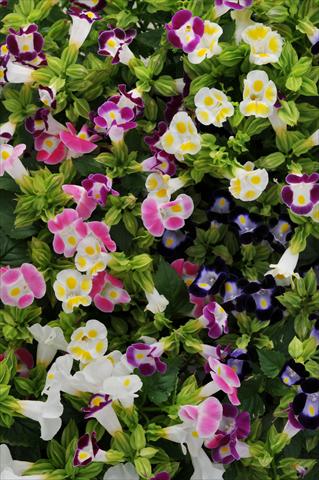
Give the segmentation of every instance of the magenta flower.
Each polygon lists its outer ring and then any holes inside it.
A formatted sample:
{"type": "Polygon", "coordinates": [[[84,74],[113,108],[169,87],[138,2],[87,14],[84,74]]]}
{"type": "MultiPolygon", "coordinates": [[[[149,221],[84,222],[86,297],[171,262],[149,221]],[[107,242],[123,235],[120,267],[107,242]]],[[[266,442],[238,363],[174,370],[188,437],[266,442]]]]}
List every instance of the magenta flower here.
{"type": "Polygon", "coordinates": [[[29,175],[27,171],[19,158],[23,153],[26,148],[26,144],[19,144],[14,147],[6,143],[1,145],[0,156],[0,178],[6,172],[13,178],[18,181],[22,179],[25,175],[29,175]]]}
{"type": "Polygon", "coordinates": [[[186,261],[182,258],[176,260],[171,263],[171,267],[175,270],[179,277],[182,278],[186,285],[189,286],[191,285],[197,276],[200,266],[197,264],[187,261],[186,261]]]}
{"type": "Polygon", "coordinates": [[[185,225],[185,219],[189,218],[193,212],[194,206],[191,197],[185,194],[181,194],[173,201],[160,204],[153,198],[149,197],[144,200],[141,209],[143,223],[145,227],[153,236],[158,237],[162,236],[165,229],[170,230],[177,230],[185,225]]]}
{"type": "Polygon", "coordinates": [[[105,0],[71,0],[71,3],[76,6],[88,9],[92,11],[97,11],[103,9],[106,5],[106,4],[105,0]]]}
{"type": "Polygon", "coordinates": [[[66,184],[61,187],[65,193],[71,196],[77,205],[75,210],[82,219],[85,220],[89,218],[95,209],[97,205],[97,203],[94,199],[90,198],[85,188],[77,185],[66,184]]]}
{"type": "Polygon", "coordinates": [[[20,376],[25,378],[29,376],[29,372],[34,366],[34,362],[32,354],[25,348],[22,347],[15,350],[14,354],[17,360],[16,370],[19,375],[20,376]]]}
{"type": "Polygon", "coordinates": [[[47,107],[50,108],[55,109],[57,104],[56,99],[56,92],[54,88],[53,87],[45,86],[39,86],[38,91],[41,102],[47,107]]]}
{"type": "Polygon", "coordinates": [[[87,192],[88,197],[93,200],[100,205],[105,206],[108,194],[117,196],[120,194],[116,190],[112,189],[112,179],[102,174],[91,174],[85,179],[81,183],[84,188],[87,192]]]}
{"type": "Polygon", "coordinates": [[[129,48],[128,45],[132,42],[136,35],[136,30],[132,29],[129,29],[125,31],[119,28],[114,28],[114,29],[102,31],[99,34],[98,43],[99,45],[98,54],[105,56],[112,56],[112,63],[115,64],[120,62],[126,64],[128,64],[131,59],[134,58],[134,55],[129,48]]]}
{"type": "Polygon", "coordinates": [[[90,294],[96,307],[100,310],[108,313],[112,312],[117,304],[122,304],[129,303],[131,299],[129,295],[125,289],[123,289],[123,282],[120,280],[112,276],[106,272],[99,272],[93,279],[93,285],[90,294]]]}
{"type": "Polygon", "coordinates": [[[237,396],[237,388],[240,387],[240,381],[235,371],[229,366],[222,363],[218,360],[210,356],[208,359],[208,365],[210,369],[210,374],[213,380],[214,381],[210,382],[201,389],[201,395],[208,396],[213,394],[220,390],[227,394],[230,402],[234,405],[239,405],[240,402],[237,396]]]}
{"type": "Polygon", "coordinates": [[[109,227],[103,222],[101,221],[93,221],[86,223],[86,224],[88,228],[88,233],[92,233],[96,238],[100,240],[101,244],[104,246],[103,251],[108,251],[112,252],[116,251],[116,244],[112,239],[110,235],[109,227]]]}
{"type": "Polygon", "coordinates": [[[168,35],[168,39],[174,47],[182,49],[185,53],[189,53],[193,51],[199,43],[204,33],[204,21],[198,16],[193,17],[191,10],[181,10],[174,14],[170,23],[165,25],[168,35]]]}
{"type": "Polygon", "coordinates": [[[187,405],[181,407],[178,413],[181,420],[192,429],[191,436],[195,439],[206,439],[213,436],[218,428],[221,420],[223,411],[222,406],[218,399],[211,397],[204,400],[199,406],[187,405]]]}
{"type": "Polygon", "coordinates": [[[204,328],[208,328],[208,336],[214,339],[218,338],[225,333],[226,335],[229,331],[227,321],[228,316],[224,309],[220,305],[214,301],[212,301],[203,308],[203,313],[199,320],[204,328]]]}
{"type": "Polygon", "coordinates": [[[295,213],[299,215],[306,215],[310,213],[315,205],[319,202],[319,187],[318,183],[319,177],[319,173],[313,173],[309,175],[305,174],[288,174],[286,177],[286,181],[289,185],[283,186],[281,193],[282,199],[287,206],[295,213]]]}
{"type": "Polygon", "coordinates": [[[64,144],[60,139],[58,135],[49,134],[44,132],[34,138],[34,145],[36,152],[37,150],[36,160],[44,163],[49,165],[53,165],[61,163],[66,159],[68,151],[64,144]]]}
{"type": "Polygon", "coordinates": [[[127,362],[134,367],[138,368],[140,373],[145,376],[150,376],[157,372],[164,374],[167,369],[167,364],[161,361],[160,357],[163,353],[163,347],[160,341],[152,344],[138,343],[133,344],[127,348],[126,355],[127,362]]]}
{"type": "Polygon", "coordinates": [[[95,128],[98,132],[102,132],[109,136],[111,140],[117,142],[122,140],[125,132],[131,129],[136,127],[135,116],[134,112],[131,108],[127,107],[120,108],[115,102],[109,101],[104,102],[98,109],[97,116],[92,117],[95,124],[95,128]]]}
{"type": "Polygon", "coordinates": [[[88,406],[83,408],[82,411],[85,412],[85,419],[91,418],[94,417],[94,414],[102,409],[108,405],[112,403],[112,400],[108,394],[93,394],[88,405],[88,406]]]}
{"type": "Polygon", "coordinates": [[[154,475],[156,476],[150,478],[150,480],[171,480],[171,477],[169,473],[165,471],[161,472],[158,473],[154,475]]]}
{"type": "Polygon", "coordinates": [[[97,13],[90,10],[86,11],[76,7],[71,7],[67,13],[72,17],[72,24],[70,29],[70,33],[69,44],[74,46],[78,49],[80,48],[86,39],[90,32],[92,26],[95,21],[101,18],[97,13]]]}
{"type": "Polygon", "coordinates": [[[32,264],[26,263],[16,268],[5,267],[0,270],[0,300],[6,305],[14,306],[21,309],[27,307],[33,303],[34,298],[40,299],[45,295],[46,285],[43,276],[32,264]]]}
{"type": "Polygon", "coordinates": [[[8,3],[8,0],[0,0],[0,6],[3,7],[7,7],[8,3]]]}
{"type": "Polygon", "coordinates": [[[33,116],[26,118],[25,123],[25,129],[34,136],[37,136],[44,132],[47,132],[49,128],[48,119],[50,111],[46,108],[39,108],[33,116]]]}
{"type": "Polygon", "coordinates": [[[159,172],[173,176],[176,172],[175,156],[166,152],[163,150],[157,150],[152,157],[145,159],[141,164],[143,171],[152,172],[159,172]]]}
{"type": "Polygon", "coordinates": [[[7,35],[6,42],[9,53],[14,57],[15,61],[28,65],[34,66],[34,63],[38,64],[44,61],[45,58],[42,52],[44,41],[42,35],[38,31],[38,27],[36,24],[32,24],[26,27],[22,27],[17,31],[11,28],[9,30],[9,34],[7,35]],[[39,62],[39,57],[42,60],[39,62]]]}
{"type": "Polygon", "coordinates": [[[216,7],[222,7],[222,6],[238,10],[246,8],[252,5],[253,1],[254,0],[236,0],[238,1],[232,0],[215,0],[215,3],[216,7]]]}
{"type": "Polygon", "coordinates": [[[48,228],[54,235],[53,246],[55,253],[62,254],[66,257],[72,257],[80,240],[86,236],[88,232],[88,228],[79,215],[78,212],[72,209],[65,208],[62,213],[58,214],[55,218],[48,221],[48,228]]]}
{"type": "Polygon", "coordinates": [[[95,134],[90,135],[88,125],[84,124],[78,134],[72,124],[68,122],[66,125],[68,129],[60,131],[59,136],[64,145],[68,148],[70,157],[74,158],[84,155],[82,154],[90,153],[98,147],[93,142],[100,140],[100,136],[95,134]]]}
{"type": "Polygon", "coordinates": [[[142,97],[138,89],[136,88],[128,92],[126,90],[126,84],[119,84],[118,87],[120,94],[114,95],[109,98],[109,100],[117,104],[120,108],[127,107],[131,108],[134,112],[135,116],[137,116],[141,114],[143,110],[144,106],[144,101],[143,103],[142,97]]]}
{"type": "Polygon", "coordinates": [[[99,447],[96,440],[96,433],[92,432],[91,434],[87,433],[80,437],[78,441],[77,447],[74,456],[73,461],[73,465],[76,467],[81,466],[85,466],[91,463],[95,457],[99,450],[99,447]]]}

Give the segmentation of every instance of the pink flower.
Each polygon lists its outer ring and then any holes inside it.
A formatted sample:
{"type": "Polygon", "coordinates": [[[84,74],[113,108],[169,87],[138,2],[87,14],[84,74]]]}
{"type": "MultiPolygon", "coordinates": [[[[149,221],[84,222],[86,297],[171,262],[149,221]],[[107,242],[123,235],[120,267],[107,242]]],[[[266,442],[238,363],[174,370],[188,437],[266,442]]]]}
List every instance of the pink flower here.
{"type": "Polygon", "coordinates": [[[63,162],[67,156],[67,149],[63,143],[60,139],[58,135],[49,134],[44,132],[34,138],[34,146],[36,151],[38,152],[36,156],[36,160],[40,162],[44,162],[45,164],[54,165],[63,162]]]}
{"type": "Polygon", "coordinates": [[[101,138],[97,134],[90,135],[88,127],[85,123],[82,127],[78,134],[72,124],[68,122],[67,124],[67,130],[62,130],[59,134],[60,139],[67,148],[68,148],[71,158],[74,158],[93,151],[98,147],[93,143],[101,138]]]}
{"type": "Polygon", "coordinates": [[[20,144],[14,147],[8,144],[2,144],[0,154],[0,176],[3,176],[6,171],[10,176],[16,180],[22,180],[23,176],[28,175],[27,171],[19,158],[23,153],[26,147],[26,144],[20,144]]]}
{"type": "Polygon", "coordinates": [[[101,241],[105,248],[105,250],[112,252],[116,251],[116,243],[111,239],[109,231],[109,227],[104,223],[100,221],[93,221],[86,224],[88,228],[88,233],[92,233],[93,234],[101,241]]]}
{"type": "Polygon", "coordinates": [[[103,132],[110,137],[111,141],[117,142],[123,140],[124,132],[136,127],[135,116],[134,110],[132,108],[126,107],[121,108],[118,104],[112,101],[108,100],[101,105],[97,110],[98,115],[93,117],[93,120],[95,124],[95,129],[100,132],[103,132]]]}
{"type": "Polygon", "coordinates": [[[86,189],[89,197],[95,200],[95,202],[103,206],[105,206],[108,194],[115,195],[113,196],[118,196],[120,192],[118,192],[112,188],[112,179],[102,174],[97,173],[95,174],[91,174],[85,179],[81,182],[82,186],[86,189]]]}
{"type": "Polygon", "coordinates": [[[100,310],[108,313],[112,312],[117,304],[129,303],[131,299],[127,291],[123,289],[123,282],[120,280],[112,276],[106,272],[101,272],[93,278],[93,285],[90,294],[96,307],[100,310]]]}
{"type": "Polygon", "coordinates": [[[54,234],[53,246],[55,253],[64,254],[65,257],[72,257],[80,240],[86,236],[88,232],[88,228],[87,226],[80,217],[77,211],[72,209],[64,209],[62,213],[58,214],[54,219],[49,220],[48,226],[49,231],[54,234]]]}
{"type": "MultiPolygon", "coordinates": [[[[186,405],[180,408],[178,415],[179,414],[180,419],[193,428],[197,435],[197,437],[204,438],[209,438],[213,436],[218,429],[223,413],[223,409],[221,404],[218,399],[213,397],[205,399],[199,406],[190,405],[186,405]]],[[[196,438],[196,434],[192,436],[196,438]]]]}
{"type": "Polygon", "coordinates": [[[210,374],[213,380],[203,388],[201,393],[206,395],[210,395],[220,390],[227,394],[230,402],[234,405],[239,405],[240,402],[237,396],[237,388],[240,387],[240,381],[236,372],[229,366],[220,362],[220,361],[212,357],[208,357],[208,364],[211,370],[210,374]]]}
{"type": "Polygon", "coordinates": [[[186,285],[189,286],[191,285],[197,276],[197,274],[199,270],[199,265],[196,264],[188,261],[186,261],[182,258],[176,260],[171,263],[171,267],[175,270],[179,277],[182,278],[186,285]]]}
{"type": "Polygon", "coordinates": [[[86,189],[77,185],[67,184],[62,186],[63,191],[67,194],[70,195],[77,204],[76,211],[83,220],[88,219],[91,215],[97,206],[97,202],[89,196],[86,189]]]}
{"type": "Polygon", "coordinates": [[[15,306],[22,309],[27,307],[33,303],[34,298],[41,298],[44,296],[46,289],[46,285],[42,275],[32,264],[24,263],[20,267],[14,268],[6,267],[0,270],[0,300],[6,305],[15,306]]]}
{"type": "Polygon", "coordinates": [[[175,200],[165,203],[159,204],[155,199],[150,197],[146,198],[142,204],[142,219],[145,227],[153,236],[158,237],[162,236],[165,229],[170,230],[177,230],[185,225],[185,219],[189,218],[193,212],[194,206],[191,197],[185,194],[180,194],[175,200]]]}

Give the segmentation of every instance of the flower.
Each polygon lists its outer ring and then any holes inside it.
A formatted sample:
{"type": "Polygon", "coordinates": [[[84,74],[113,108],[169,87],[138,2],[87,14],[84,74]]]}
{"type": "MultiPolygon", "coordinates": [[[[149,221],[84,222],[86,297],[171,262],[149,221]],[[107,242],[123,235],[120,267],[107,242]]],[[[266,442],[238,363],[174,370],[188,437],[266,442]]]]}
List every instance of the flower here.
{"type": "Polygon", "coordinates": [[[88,228],[76,210],[65,208],[61,214],[57,214],[55,218],[48,221],[48,228],[50,232],[54,234],[53,247],[56,253],[62,254],[66,257],[72,257],[76,250],[78,244],[88,233],[88,228]]]}
{"type": "Polygon", "coordinates": [[[123,464],[120,464],[115,466],[109,467],[105,474],[103,478],[103,480],[139,480],[139,476],[136,471],[134,465],[131,463],[127,463],[123,464]]]}
{"type": "Polygon", "coordinates": [[[304,428],[313,430],[319,427],[319,380],[314,378],[307,378],[301,382],[300,386],[300,390],[294,398],[292,406],[293,412],[296,416],[299,422],[304,428]]]}
{"type": "Polygon", "coordinates": [[[72,19],[72,24],[70,28],[70,32],[69,45],[71,45],[78,49],[80,48],[86,39],[89,34],[93,24],[95,21],[100,19],[100,17],[97,13],[90,10],[86,11],[80,9],[76,7],[73,7],[68,10],[68,12],[72,19]]]}
{"type": "Polygon", "coordinates": [[[113,28],[115,29],[105,30],[99,33],[98,43],[99,45],[98,54],[105,56],[112,56],[112,64],[121,63],[128,65],[130,60],[134,58],[134,55],[128,46],[132,42],[136,35],[136,30],[132,29],[124,30],[120,28],[113,28]]]}
{"type": "Polygon", "coordinates": [[[269,264],[270,269],[265,275],[271,274],[275,279],[278,285],[289,285],[293,276],[297,276],[294,271],[298,262],[299,257],[299,253],[294,253],[289,246],[285,251],[277,264],[269,264]]]}
{"type": "Polygon", "coordinates": [[[37,323],[28,328],[34,339],[38,342],[37,351],[37,364],[42,364],[48,366],[51,362],[56,354],[58,350],[67,351],[67,343],[64,337],[63,330],[59,327],[51,327],[48,325],[42,326],[38,323],[37,323]]]}
{"type": "Polygon", "coordinates": [[[193,474],[189,480],[223,480],[223,474],[225,473],[225,469],[222,465],[213,463],[209,458],[205,451],[201,448],[197,455],[190,455],[194,470],[193,474]]]}
{"type": "Polygon", "coordinates": [[[222,35],[223,31],[221,27],[217,24],[206,20],[204,22],[204,33],[201,38],[194,50],[188,53],[188,60],[193,64],[198,64],[207,58],[211,58],[215,55],[219,54],[222,50],[218,43],[219,37],[222,35]]]}
{"type": "Polygon", "coordinates": [[[94,276],[99,272],[104,271],[108,263],[109,258],[109,254],[103,251],[102,250],[101,242],[99,240],[94,234],[89,234],[80,241],[77,246],[77,252],[75,258],[75,264],[77,269],[82,272],[87,272],[89,275],[94,276]]]}
{"type": "Polygon", "coordinates": [[[138,397],[136,392],[140,390],[143,385],[141,379],[136,375],[133,374],[129,375],[123,375],[111,376],[105,379],[103,383],[103,392],[109,394],[113,401],[119,400],[124,408],[129,408],[133,406],[134,402],[134,398],[138,397]]]}
{"type": "Polygon", "coordinates": [[[253,1],[254,0],[215,0],[215,6],[218,7],[223,6],[234,9],[239,10],[246,8],[252,5],[253,1]]]}
{"type": "Polygon", "coordinates": [[[1,124],[0,129],[0,145],[8,143],[12,138],[14,134],[16,128],[16,124],[10,121],[1,124]]]}
{"type": "Polygon", "coordinates": [[[28,67],[13,61],[13,56],[12,58],[9,54],[4,56],[0,56],[0,86],[8,82],[11,83],[28,83],[32,81],[33,68],[28,67]]]}
{"type": "Polygon", "coordinates": [[[71,0],[72,3],[77,6],[81,7],[86,8],[92,11],[97,11],[103,9],[105,6],[105,0],[71,0]]]}
{"type": "Polygon", "coordinates": [[[219,289],[224,282],[226,277],[225,266],[224,262],[218,256],[214,263],[211,267],[202,266],[199,270],[196,277],[189,287],[189,290],[192,295],[199,297],[204,297],[217,293],[219,289]]]}
{"type": "Polygon", "coordinates": [[[68,195],[70,195],[77,204],[75,210],[82,219],[84,220],[89,218],[97,206],[97,202],[92,198],[90,198],[86,189],[78,185],[66,184],[62,186],[63,191],[68,195]]]}
{"type": "Polygon", "coordinates": [[[191,197],[185,194],[179,194],[175,200],[164,203],[158,203],[154,198],[149,197],[144,200],[142,204],[142,219],[145,227],[153,236],[158,237],[162,236],[165,229],[170,230],[177,230],[185,225],[185,219],[190,217],[194,209],[194,205],[191,197]]]}
{"type": "Polygon", "coordinates": [[[54,292],[57,299],[63,302],[62,305],[64,312],[71,313],[75,307],[82,305],[87,306],[91,304],[91,297],[89,296],[92,286],[92,281],[90,277],[86,275],[81,275],[81,273],[74,269],[66,269],[59,272],[53,285],[54,292]]]}
{"type": "Polygon", "coordinates": [[[185,154],[189,154],[193,155],[199,152],[201,145],[201,139],[191,118],[186,112],[178,112],[173,118],[168,129],[160,138],[160,144],[166,153],[174,154],[179,160],[182,160],[185,154]]]}
{"type": "Polygon", "coordinates": [[[89,133],[89,129],[87,125],[83,125],[78,134],[76,134],[76,130],[72,124],[68,122],[67,125],[67,130],[60,131],[59,136],[64,145],[68,148],[70,158],[76,158],[82,156],[83,154],[90,153],[96,149],[97,147],[94,142],[101,138],[96,134],[90,135],[89,133]]]}
{"type": "Polygon", "coordinates": [[[199,269],[199,265],[196,264],[188,261],[186,261],[182,258],[176,260],[171,263],[171,267],[175,270],[179,277],[182,278],[186,285],[187,286],[189,287],[193,282],[197,276],[199,269]]]}
{"type": "Polygon", "coordinates": [[[127,107],[131,108],[136,116],[140,115],[143,111],[144,107],[144,104],[140,90],[137,87],[127,92],[125,84],[119,84],[118,86],[119,94],[114,95],[109,98],[109,100],[117,104],[120,108],[127,107]]]}
{"type": "Polygon", "coordinates": [[[217,127],[221,127],[228,117],[232,116],[234,113],[234,107],[228,100],[226,95],[221,91],[214,88],[210,89],[207,87],[203,87],[195,94],[194,101],[196,107],[195,114],[199,122],[205,125],[210,125],[212,124],[217,127]]]}
{"type": "Polygon", "coordinates": [[[25,308],[32,304],[35,298],[39,299],[45,295],[46,285],[42,274],[31,264],[24,263],[19,267],[15,268],[5,267],[0,270],[0,297],[2,302],[6,305],[14,306],[20,308],[20,309],[25,308]]]}
{"type": "Polygon", "coordinates": [[[246,43],[250,45],[251,50],[249,59],[251,63],[258,65],[262,65],[270,63],[274,63],[278,62],[282,49],[283,41],[278,32],[272,30],[271,28],[260,23],[255,24],[247,27],[242,33],[242,38],[246,43]]]}
{"type": "Polygon", "coordinates": [[[112,189],[112,179],[105,175],[97,173],[98,174],[91,174],[85,179],[81,183],[87,192],[89,198],[93,200],[100,205],[105,206],[107,198],[109,194],[116,196],[120,195],[116,190],[112,189]]]}
{"type": "Polygon", "coordinates": [[[17,460],[13,460],[9,449],[6,444],[0,444],[0,476],[1,480],[19,480],[25,478],[28,480],[45,480],[47,474],[31,475],[24,476],[24,474],[28,469],[34,465],[34,464],[30,462],[17,460]]]}
{"type": "Polygon", "coordinates": [[[168,175],[163,175],[160,173],[151,173],[147,178],[145,184],[146,188],[148,191],[148,198],[155,198],[157,202],[162,203],[168,202],[174,192],[182,187],[185,183],[179,178],[172,178],[168,175]]]}
{"type": "Polygon", "coordinates": [[[55,165],[61,163],[66,159],[68,151],[64,144],[60,139],[59,134],[50,134],[44,132],[34,138],[34,147],[37,152],[36,159],[37,161],[42,162],[49,165],[55,165]]]}
{"type": "Polygon", "coordinates": [[[154,172],[158,171],[164,174],[170,175],[171,176],[175,174],[176,170],[175,159],[174,155],[168,153],[162,150],[158,150],[154,152],[153,156],[146,159],[141,163],[141,167],[143,171],[154,172]]]}
{"type": "Polygon", "coordinates": [[[314,207],[319,201],[319,187],[318,183],[319,177],[319,173],[313,173],[311,174],[287,174],[286,179],[287,185],[283,187],[281,193],[282,199],[286,205],[290,208],[292,212],[298,215],[306,215],[310,214],[314,207]]]}
{"type": "Polygon", "coordinates": [[[75,360],[81,361],[81,363],[86,364],[93,360],[103,356],[106,351],[108,346],[107,333],[106,327],[100,322],[96,320],[89,320],[84,326],[77,329],[72,333],[71,340],[68,346],[67,350],[75,360]]]}
{"type": "Polygon", "coordinates": [[[239,107],[242,114],[246,116],[254,115],[255,117],[266,118],[270,116],[273,113],[274,105],[277,99],[277,90],[273,81],[269,80],[267,73],[260,70],[256,70],[249,72],[244,82],[243,101],[241,101],[239,107]]]}
{"type": "Polygon", "coordinates": [[[39,86],[38,91],[41,102],[46,106],[44,107],[55,109],[57,105],[56,98],[56,93],[57,93],[55,88],[52,84],[51,86],[39,86]]]}
{"type": "Polygon", "coordinates": [[[87,433],[83,435],[79,438],[76,450],[74,454],[73,460],[73,464],[75,467],[88,465],[92,462],[99,450],[96,439],[96,433],[92,432],[91,434],[87,433]]]}
{"type": "Polygon", "coordinates": [[[83,389],[83,385],[76,381],[75,374],[72,378],[71,372],[73,365],[73,359],[72,355],[68,354],[63,355],[56,358],[56,359],[48,371],[45,385],[43,389],[42,394],[49,394],[51,390],[57,390],[62,391],[71,395],[78,396],[83,389]]]}
{"type": "Polygon", "coordinates": [[[97,111],[97,115],[92,118],[95,124],[95,129],[108,135],[113,142],[118,142],[122,140],[125,132],[136,127],[135,116],[134,112],[131,108],[127,107],[120,108],[117,103],[108,100],[99,107],[97,111]]]}
{"type": "Polygon", "coordinates": [[[157,372],[164,374],[167,369],[167,364],[161,361],[160,357],[163,352],[163,347],[160,342],[156,342],[149,345],[144,343],[135,343],[131,345],[127,348],[126,355],[127,360],[129,364],[138,369],[141,374],[145,376],[150,376],[157,372]]]}
{"type": "Polygon", "coordinates": [[[24,416],[40,423],[41,431],[41,438],[46,441],[51,440],[59,430],[62,424],[61,416],[63,412],[63,406],[60,400],[60,392],[53,390],[48,396],[47,400],[43,402],[42,401],[28,400],[14,400],[17,404],[17,411],[24,416]]]}
{"type": "Polygon", "coordinates": [[[229,332],[227,322],[227,318],[228,316],[224,309],[217,303],[213,301],[206,305],[203,309],[203,313],[199,320],[199,321],[204,328],[208,328],[208,336],[214,339],[219,338],[223,333],[227,334],[229,332]]]}
{"type": "Polygon", "coordinates": [[[17,181],[21,181],[24,176],[28,175],[27,171],[19,158],[23,153],[26,148],[26,144],[19,144],[14,147],[6,143],[1,145],[0,154],[0,176],[3,176],[6,171],[11,177],[17,181]]]}
{"type": "Polygon", "coordinates": [[[251,162],[246,162],[242,168],[235,168],[234,177],[230,181],[230,185],[229,190],[233,197],[240,200],[245,201],[252,201],[257,199],[266,188],[269,180],[268,173],[266,169],[254,169],[254,164],[251,162]]]}
{"type": "Polygon", "coordinates": [[[169,303],[165,296],[160,294],[154,286],[154,288],[152,292],[146,292],[145,290],[145,295],[147,299],[148,303],[144,309],[150,311],[154,314],[162,312],[164,312],[166,308],[169,303]]]}
{"type": "Polygon", "coordinates": [[[95,418],[106,430],[111,436],[115,436],[117,432],[122,432],[122,427],[112,406],[112,401],[108,394],[94,394],[91,398],[89,403],[87,407],[83,408],[82,411],[85,412],[85,419],[95,418]]]}
{"type": "Polygon", "coordinates": [[[9,33],[6,39],[6,43],[9,53],[13,56],[15,61],[28,65],[33,66],[35,61],[37,61],[38,57],[42,53],[42,49],[44,42],[42,35],[38,31],[38,26],[35,24],[31,24],[26,27],[22,27],[17,31],[11,28],[9,29],[9,33]]]}
{"type": "Polygon", "coordinates": [[[285,385],[290,386],[300,384],[302,380],[303,380],[310,375],[306,370],[303,364],[298,363],[291,359],[284,365],[279,375],[281,380],[285,385]]]}
{"type": "Polygon", "coordinates": [[[196,48],[204,34],[204,23],[202,19],[196,16],[194,18],[190,10],[180,10],[173,15],[170,23],[165,25],[169,42],[176,48],[180,48],[186,53],[192,52],[196,48]]]}
{"type": "Polygon", "coordinates": [[[213,394],[220,390],[227,394],[230,402],[234,405],[239,405],[240,402],[237,396],[237,388],[240,387],[240,381],[237,374],[230,366],[223,364],[215,358],[209,356],[208,360],[208,364],[211,370],[210,374],[213,380],[203,387],[202,386],[200,395],[205,397],[213,394]]]}
{"type": "Polygon", "coordinates": [[[258,215],[253,213],[248,213],[244,208],[237,208],[239,209],[234,209],[234,213],[231,214],[231,223],[236,229],[236,233],[238,234],[240,242],[243,244],[247,244],[255,242],[259,242],[270,235],[267,226],[262,224],[262,217],[258,215]]]}
{"type": "Polygon", "coordinates": [[[50,112],[49,108],[39,108],[35,113],[35,114],[30,117],[26,118],[25,123],[25,129],[35,137],[39,136],[43,133],[46,133],[50,135],[57,135],[65,128],[62,124],[55,120],[50,112]]]}
{"type": "Polygon", "coordinates": [[[123,289],[123,282],[106,272],[101,272],[93,278],[93,286],[90,294],[96,307],[100,310],[108,313],[112,312],[117,304],[124,304],[130,302],[131,298],[125,289],[123,289]]]}

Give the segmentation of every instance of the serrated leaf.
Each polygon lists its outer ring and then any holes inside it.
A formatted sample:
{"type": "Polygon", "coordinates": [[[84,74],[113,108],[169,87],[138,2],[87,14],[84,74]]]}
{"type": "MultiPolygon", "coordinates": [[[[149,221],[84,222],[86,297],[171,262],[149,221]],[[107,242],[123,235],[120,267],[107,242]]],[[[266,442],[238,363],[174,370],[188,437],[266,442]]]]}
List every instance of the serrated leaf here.
{"type": "Polygon", "coordinates": [[[280,352],[272,350],[260,350],[256,353],[258,353],[259,361],[262,372],[269,378],[274,378],[277,376],[285,362],[285,356],[280,352]]]}

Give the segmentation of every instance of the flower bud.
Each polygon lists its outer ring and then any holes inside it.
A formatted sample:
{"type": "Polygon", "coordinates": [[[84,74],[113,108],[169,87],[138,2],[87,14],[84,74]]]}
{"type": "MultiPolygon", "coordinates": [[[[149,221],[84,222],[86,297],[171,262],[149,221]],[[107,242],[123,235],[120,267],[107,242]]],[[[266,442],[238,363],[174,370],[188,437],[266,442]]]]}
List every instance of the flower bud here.
{"type": "Polygon", "coordinates": [[[146,444],[145,433],[143,428],[139,423],[135,428],[133,432],[130,437],[130,444],[133,449],[137,451],[139,451],[144,448],[146,444]]]}
{"type": "Polygon", "coordinates": [[[164,96],[173,96],[178,94],[177,90],[175,80],[171,77],[167,75],[163,75],[158,78],[154,83],[154,88],[156,92],[164,96]]]}
{"type": "Polygon", "coordinates": [[[143,478],[150,478],[152,473],[152,469],[150,461],[147,458],[143,457],[138,457],[134,460],[134,464],[136,469],[137,474],[143,478]]]}

